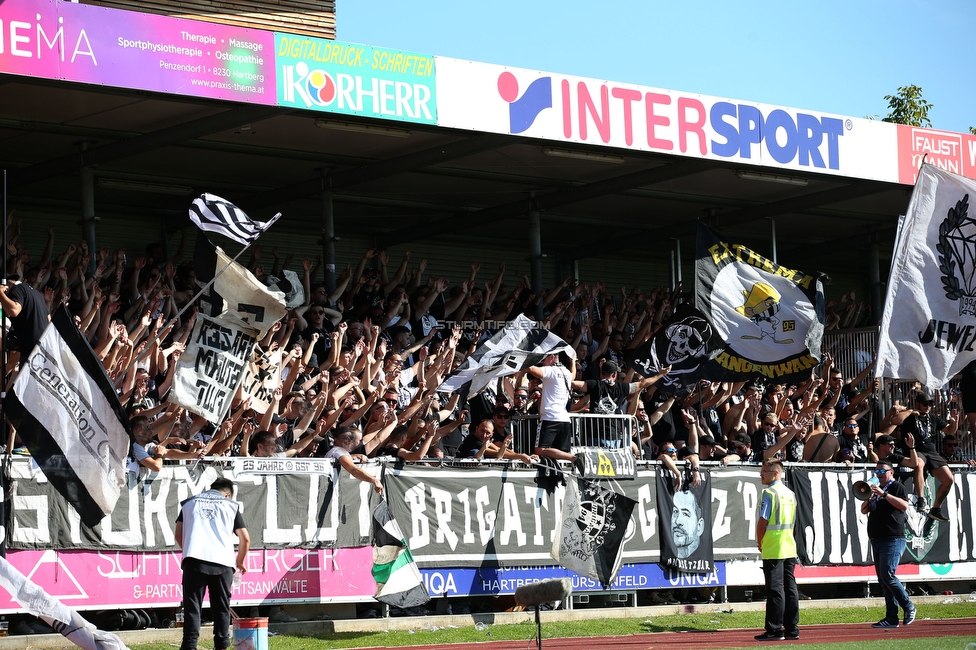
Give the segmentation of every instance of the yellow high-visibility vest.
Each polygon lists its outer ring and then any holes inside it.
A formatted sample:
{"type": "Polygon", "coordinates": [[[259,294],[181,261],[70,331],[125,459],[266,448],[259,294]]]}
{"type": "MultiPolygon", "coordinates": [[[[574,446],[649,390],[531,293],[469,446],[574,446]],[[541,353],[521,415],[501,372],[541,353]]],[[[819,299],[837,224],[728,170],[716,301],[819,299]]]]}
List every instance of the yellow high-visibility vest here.
{"type": "Polygon", "coordinates": [[[761,496],[760,505],[768,493],[772,505],[764,536],[762,540],[762,559],[784,559],[797,557],[797,550],[793,532],[796,518],[796,497],[781,481],[764,489],[761,496]]]}

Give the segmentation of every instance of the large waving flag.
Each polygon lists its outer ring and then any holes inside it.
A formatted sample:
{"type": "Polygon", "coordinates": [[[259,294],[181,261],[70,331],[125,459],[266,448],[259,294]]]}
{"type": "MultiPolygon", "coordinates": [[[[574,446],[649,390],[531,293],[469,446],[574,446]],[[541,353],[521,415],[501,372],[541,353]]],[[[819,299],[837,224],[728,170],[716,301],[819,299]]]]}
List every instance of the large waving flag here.
{"type": "Polygon", "coordinates": [[[469,383],[468,394],[475,395],[498,378],[518,373],[524,369],[540,362],[547,354],[565,352],[575,358],[575,350],[560,337],[539,326],[523,314],[519,314],[515,319],[506,323],[505,327],[477,348],[436,390],[443,392],[456,392],[469,383]]]}
{"type": "Polygon", "coordinates": [[[217,233],[241,244],[248,245],[255,240],[281,216],[281,212],[276,214],[266,222],[255,221],[250,218],[241,210],[231,203],[215,195],[205,193],[192,202],[189,212],[190,219],[203,231],[217,233]]]}
{"type": "Polygon", "coordinates": [[[33,350],[22,363],[20,373],[5,404],[20,437],[49,481],[78,512],[86,526],[93,527],[113,511],[125,481],[125,461],[130,445],[128,421],[115,390],[102,365],[64,307],[53,314],[51,323],[33,350]]]}
{"type": "Polygon", "coordinates": [[[758,375],[777,382],[797,382],[808,378],[819,360],[824,320],[823,290],[819,277],[783,267],[742,245],[727,243],[704,225],[698,224],[696,271],[696,305],[713,326],[713,354],[704,371],[704,378],[719,381],[745,380],[758,375]]]}
{"type": "Polygon", "coordinates": [[[376,600],[400,608],[416,607],[428,602],[430,597],[421,577],[419,570],[402,533],[384,498],[373,512],[374,563],[372,574],[377,585],[376,600]]]}
{"type": "Polygon", "coordinates": [[[670,319],[664,323],[651,339],[637,348],[624,350],[624,359],[638,374],[646,378],[657,375],[662,369],[671,366],[671,371],[656,383],[658,391],[665,394],[685,395],[695,388],[699,381],[711,351],[712,329],[704,315],[697,309],[687,304],[678,307],[670,319]]]}
{"type": "Polygon", "coordinates": [[[896,239],[879,339],[876,376],[919,380],[932,389],[939,389],[976,357],[973,344],[976,339],[976,210],[970,197],[976,196],[976,181],[924,164],[920,170],[906,214],[900,225],[896,239]]]}
{"type": "Polygon", "coordinates": [[[627,496],[611,491],[600,484],[568,476],[563,511],[559,518],[560,529],[551,549],[551,556],[563,567],[600,582],[607,588],[617,576],[623,563],[623,553],[626,530],[637,502],[627,496]]]}

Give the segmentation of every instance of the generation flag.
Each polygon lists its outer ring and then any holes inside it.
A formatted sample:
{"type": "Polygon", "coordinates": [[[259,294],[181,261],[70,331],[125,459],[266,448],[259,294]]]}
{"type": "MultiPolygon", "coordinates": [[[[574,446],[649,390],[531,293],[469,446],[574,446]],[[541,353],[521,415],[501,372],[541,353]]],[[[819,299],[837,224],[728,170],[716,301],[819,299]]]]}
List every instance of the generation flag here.
{"type": "Polygon", "coordinates": [[[113,511],[126,479],[125,461],[130,445],[128,420],[112,383],[99,360],[65,308],[60,308],[52,316],[51,323],[37,344],[21,365],[21,371],[4,406],[21,439],[48,480],[78,512],[86,526],[93,527],[113,511]]]}
{"type": "Polygon", "coordinates": [[[202,287],[212,281],[209,292],[201,297],[201,314],[217,317],[229,313],[258,330],[258,339],[263,338],[270,327],[287,313],[284,292],[272,291],[261,282],[245,267],[227,256],[220,247],[216,247],[200,232],[194,254],[194,269],[198,284],[202,287]]]}
{"type": "Polygon", "coordinates": [[[696,307],[705,315],[713,329],[711,358],[704,369],[703,378],[717,381],[742,381],[759,375],[777,382],[799,382],[808,378],[819,361],[824,324],[824,305],[822,285],[819,277],[781,266],[744,246],[725,242],[703,224],[698,224],[696,270],[696,307]]]}
{"type": "Polygon", "coordinates": [[[704,315],[699,310],[688,304],[680,305],[670,319],[664,323],[651,339],[635,349],[624,351],[624,358],[629,367],[645,378],[657,375],[661,369],[670,366],[671,370],[654,384],[662,394],[688,394],[700,380],[711,349],[712,329],[704,315]]]}
{"type": "Polygon", "coordinates": [[[559,518],[559,529],[551,550],[551,556],[560,566],[600,582],[606,588],[616,579],[622,565],[625,535],[636,501],[626,496],[612,491],[599,484],[567,475],[563,511],[559,518]]]}
{"type": "Polygon", "coordinates": [[[658,469],[656,490],[659,519],[659,531],[661,554],[660,562],[662,566],[685,573],[702,574],[712,573],[715,567],[711,525],[711,473],[703,470],[701,485],[695,487],[688,476],[683,478],[679,489],[675,489],[673,474],[663,467],[658,469]]]}
{"type": "Polygon", "coordinates": [[[939,169],[931,164],[922,164],[906,214],[901,222],[895,242],[879,339],[876,376],[918,380],[931,389],[939,389],[976,357],[976,241],[976,212],[971,197],[976,195],[976,181],[939,169]]]}
{"type": "Polygon", "coordinates": [[[416,607],[428,602],[430,597],[405,539],[388,506],[387,502],[384,498],[373,511],[373,529],[374,563],[372,574],[377,586],[375,597],[378,601],[400,608],[416,607]]]}
{"type": "Polygon", "coordinates": [[[190,219],[203,231],[219,234],[241,244],[248,245],[255,240],[280,217],[281,213],[276,214],[266,222],[255,221],[250,218],[241,210],[231,203],[213,194],[205,193],[192,202],[189,212],[190,219]]]}
{"type": "Polygon", "coordinates": [[[511,375],[540,362],[547,354],[565,352],[575,358],[575,352],[571,346],[558,336],[541,327],[523,314],[519,314],[514,320],[510,321],[489,340],[481,344],[436,390],[443,392],[456,392],[469,383],[468,394],[475,395],[500,377],[511,375]]]}

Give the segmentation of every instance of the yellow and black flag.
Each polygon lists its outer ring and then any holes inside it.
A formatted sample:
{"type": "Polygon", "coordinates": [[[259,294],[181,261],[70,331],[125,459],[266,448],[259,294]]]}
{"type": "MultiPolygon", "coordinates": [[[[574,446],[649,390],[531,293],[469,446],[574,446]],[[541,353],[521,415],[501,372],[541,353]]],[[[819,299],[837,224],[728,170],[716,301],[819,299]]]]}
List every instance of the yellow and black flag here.
{"type": "Polygon", "coordinates": [[[696,306],[711,323],[713,336],[711,357],[703,373],[704,378],[719,381],[745,380],[760,376],[777,383],[794,383],[809,378],[812,369],[819,361],[824,322],[824,299],[820,277],[780,266],[745,246],[724,241],[708,228],[699,223],[697,241],[696,270],[696,306]]]}

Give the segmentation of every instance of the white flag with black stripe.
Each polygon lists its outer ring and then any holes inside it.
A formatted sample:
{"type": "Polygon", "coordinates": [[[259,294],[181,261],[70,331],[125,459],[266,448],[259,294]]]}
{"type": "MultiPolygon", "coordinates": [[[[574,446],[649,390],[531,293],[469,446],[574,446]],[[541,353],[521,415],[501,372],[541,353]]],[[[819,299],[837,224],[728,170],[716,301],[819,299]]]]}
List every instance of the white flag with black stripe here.
{"type": "Polygon", "coordinates": [[[189,217],[202,231],[217,233],[241,244],[248,245],[255,240],[281,216],[281,212],[276,214],[266,222],[254,221],[244,212],[231,203],[215,195],[205,193],[193,201],[189,210],[189,217]]]}
{"type": "Polygon", "coordinates": [[[440,392],[456,392],[467,385],[468,395],[475,395],[500,377],[512,375],[540,362],[547,354],[565,352],[575,359],[575,350],[560,337],[539,326],[523,314],[519,314],[515,319],[506,323],[504,328],[482,344],[436,389],[440,392]]]}
{"type": "Polygon", "coordinates": [[[113,511],[125,481],[125,461],[130,445],[128,422],[112,383],[96,356],[66,309],[60,308],[52,316],[52,321],[35,347],[23,362],[11,396],[5,405],[20,437],[48,480],[78,512],[85,524],[92,528],[113,511]]]}

